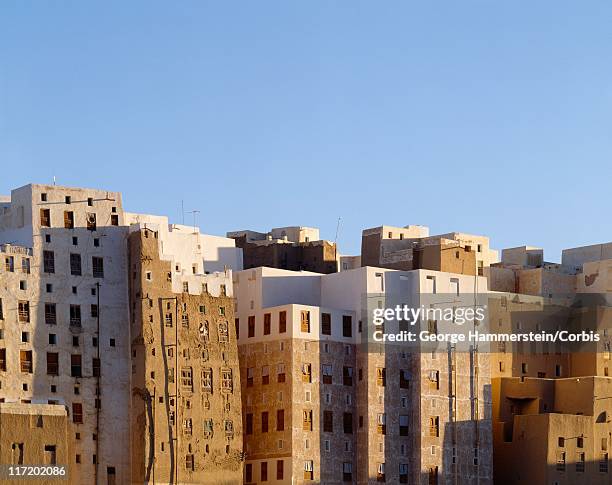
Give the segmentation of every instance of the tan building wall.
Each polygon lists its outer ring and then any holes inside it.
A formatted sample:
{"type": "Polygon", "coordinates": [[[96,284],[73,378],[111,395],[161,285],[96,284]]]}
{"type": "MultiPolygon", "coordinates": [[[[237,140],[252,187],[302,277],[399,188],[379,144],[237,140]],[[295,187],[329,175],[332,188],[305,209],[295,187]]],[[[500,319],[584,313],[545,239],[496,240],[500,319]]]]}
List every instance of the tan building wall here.
{"type": "MultiPolygon", "coordinates": [[[[58,483],[58,477],[71,483],[78,483],[73,475],[74,467],[73,463],[72,432],[65,407],[56,405],[13,403],[0,403],[0,464],[7,465],[38,465],[61,466],[64,474],[55,476],[44,476],[36,477],[35,483],[50,484],[58,483]]],[[[8,481],[13,484],[23,484],[32,483],[32,477],[22,480],[18,480],[13,476],[8,481]]],[[[4,481],[8,476],[2,476],[0,481],[4,481]]]]}
{"type": "Polygon", "coordinates": [[[612,430],[609,418],[610,412],[609,396],[612,391],[612,379],[591,377],[556,379],[508,378],[494,379],[494,402],[500,403],[494,407],[495,473],[495,483],[506,484],[556,483],[561,484],[590,483],[601,484],[612,483],[609,458],[612,430]]]}
{"type": "MultiPolygon", "coordinates": [[[[262,469],[271,483],[377,483],[384,478],[387,483],[431,483],[448,483],[490,483],[492,476],[489,363],[486,355],[457,353],[452,367],[449,362],[450,355],[444,350],[433,358],[429,353],[411,353],[389,348],[383,353],[361,346],[371,312],[363,305],[364,296],[376,306],[400,287],[404,298],[415,297],[420,303],[419,290],[434,279],[439,299],[446,301],[452,287],[462,294],[473,291],[474,282],[471,276],[421,271],[400,273],[377,268],[365,268],[329,275],[318,275],[261,268],[237,273],[234,278],[238,309],[239,345],[244,416],[246,461],[245,476],[246,483],[262,483],[262,469]],[[285,423],[291,422],[292,435],[275,429],[276,413],[282,406],[285,423]],[[279,383],[274,372],[280,362],[293,371],[279,383]],[[276,481],[276,465],[283,460],[284,474],[276,481]],[[262,412],[268,412],[268,431],[262,431],[262,412]],[[325,313],[330,314],[331,335],[325,332],[325,313]],[[310,364],[310,379],[304,380],[304,364],[310,364]],[[298,299],[314,304],[277,304],[298,299]],[[304,330],[302,312],[308,312],[308,331],[304,330]],[[344,318],[350,323],[348,336],[344,335],[344,318]],[[281,315],[284,311],[284,331],[280,331],[281,315]],[[334,308],[313,305],[325,301],[334,308]],[[277,306],[265,306],[266,301],[276,302],[277,306]],[[304,472],[312,465],[312,475],[304,472]],[[429,422],[433,418],[435,435],[429,422]],[[308,423],[304,429],[304,411],[308,423]],[[341,310],[342,305],[353,309],[341,310]]],[[[486,282],[481,277],[478,283],[486,289],[486,282]]]]}
{"type": "Polygon", "coordinates": [[[16,245],[4,245],[0,251],[0,298],[2,309],[0,320],[0,352],[5,351],[5,369],[0,368],[1,396],[5,401],[36,405],[48,404],[67,409],[69,434],[72,441],[70,462],[72,482],[83,484],[113,480],[119,483],[129,481],[129,351],[126,265],[127,255],[121,194],[109,191],[32,184],[13,190],[10,202],[4,203],[0,220],[0,241],[14,241],[16,245]],[[100,261],[100,266],[94,269],[94,260],[100,261]]]}
{"type": "Polygon", "coordinates": [[[231,281],[230,274],[202,275],[200,285],[194,289],[193,277],[183,283],[183,293],[172,292],[172,282],[182,275],[171,261],[160,259],[158,233],[147,228],[131,233],[129,240],[130,270],[130,297],[132,312],[132,419],[131,423],[132,445],[132,483],[239,483],[242,476],[242,434],[240,384],[231,281]]]}

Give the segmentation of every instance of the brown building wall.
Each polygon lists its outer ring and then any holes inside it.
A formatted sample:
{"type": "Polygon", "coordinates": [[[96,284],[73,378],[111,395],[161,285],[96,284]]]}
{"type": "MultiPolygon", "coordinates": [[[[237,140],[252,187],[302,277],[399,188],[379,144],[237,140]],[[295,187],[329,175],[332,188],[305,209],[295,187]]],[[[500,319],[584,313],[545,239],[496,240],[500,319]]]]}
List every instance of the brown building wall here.
{"type": "Polygon", "coordinates": [[[298,271],[309,271],[326,274],[338,272],[336,244],[325,241],[320,241],[297,243],[283,243],[271,242],[267,244],[258,244],[247,242],[246,236],[236,237],[236,246],[243,249],[243,264],[244,270],[263,266],[298,271]]]}
{"type": "MultiPolygon", "coordinates": [[[[65,472],[63,476],[59,475],[54,478],[41,476],[36,478],[35,483],[49,484],[58,483],[58,478],[67,478],[69,483],[76,483],[76,479],[73,475],[73,458],[72,432],[65,407],[57,405],[52,405],[17,403],[0,403],[0,465],[37,465],[62,466],[65,472]]],[[[32,477],[22,480],[18,480],[13,477],[4,483],[21,484],[33,483],[32,477]]]]}
{"type": "Polygon", "coordinates": [[[427,269],[457,274],[476,275],[476,259],[475,252],[471,249],[457,245],[435,244],[437,245],[424,245],[414,250],[414,269],[427,269]]]}
{"type": "Polygon", "coordinates": [[[242,429],[239,368],[233,312],[234,300],[225,295],[213,296],[204,289],[198,294],[172,292],[172,277],[181,277],[172,273],[171,262],[159,259],[157,233],[145,229],[131,234],[129,239],[130,261],[130,302],[132,314],[132,483],[168,483],[174,480],[180,483],[240,483],[242,475],[242,429]],[[212,380],[207,379],[212,371],[212,380]]]}
{"type": "Polygon", "coordinates": [[[362,235],[361,254],[361,266],[372,266],[377,267],[380,265],[381,255],[381,247],[382,235],[379,233],[376,234],[362,235]]]}

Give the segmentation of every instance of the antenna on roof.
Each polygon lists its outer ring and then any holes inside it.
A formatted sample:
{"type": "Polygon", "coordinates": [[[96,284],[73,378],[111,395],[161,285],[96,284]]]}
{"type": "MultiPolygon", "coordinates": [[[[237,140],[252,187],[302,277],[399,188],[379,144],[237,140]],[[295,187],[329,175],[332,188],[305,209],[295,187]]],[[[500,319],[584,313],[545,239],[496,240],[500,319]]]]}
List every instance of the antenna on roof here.
{"type": "Polygon", "coordinates": [[[193,211],[188,211],[191,212],[193,215],[193,229],[194,227],[193,233],[196,234],[197,234],[196,217],[197,214],[201,212],[198,210],[191,210],[193,211]]]}
{"type": "Polygon", "coordinates": [[[341,217],[338,217],[336,232],[335,237],[334,243],[336,244],[337,242],[339,231],[340,224],[341,220],[341,217]]]}
{"type": "Polygon", "coordinates": [[[54,174],[53,179],[53,184],[55,187],[56,183],[56,177],[54,174]]]}
{"type": "Polygon", "coordinates": [[[334,242],[334,249],[335,257],[338,267],[338,271],[339,269],[338,253],[337,246],[337,242],[339,230],[341,219],[341,217],[338,217],[338,218],[335,237],[334,242]]]}

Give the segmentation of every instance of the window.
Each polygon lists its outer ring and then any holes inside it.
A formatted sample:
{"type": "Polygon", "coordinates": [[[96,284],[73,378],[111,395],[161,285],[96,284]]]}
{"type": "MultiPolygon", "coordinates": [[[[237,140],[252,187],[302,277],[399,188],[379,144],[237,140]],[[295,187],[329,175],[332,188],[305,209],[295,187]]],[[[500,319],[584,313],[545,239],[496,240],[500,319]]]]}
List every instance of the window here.
{"type": "Polygon", "coordinates": [[[262,372],[262,385],[268,385],[269,383],[269,366],[263,366],[262,369],[261,374],[262,372]]]}
{"type": "Polygon", "coordinates": [[[324,384],[332,384],[332,376],[333,370],[332,365],[324,364],[322,366],[322,380],[324,384]]]}
{"type": "Polygon", "coordinates": [[[434,276],[427,276],[426,279],[426,283],[425,292],[427,293],[436,294],[437,290],[436,283],[436,277],[434,276]]]}
{"type": "Polygon", "coordinates": [[[576,464],[576,472],[577,472],[581,473],[585,471],[585,453],[580,451],[577,455],[576,464]]]}
{"type": "Polygon", "coordinates": [[[57,335],[52,333],[51,332],[48,336],[48,343],[51,345],[56,345],[57,343],[57,335]]]}
{"type": "Polygon", "coordinates": [[[22,258],[21,263],[22,261],[22,272],[26,274],[30,274],[31,270],[30,258],[22,258]]]}
{"type": "Polygon", "coordinates": [[[32,356],[32,350],[20,350],[20,369],[22,373],[33,373],[32,356]]]}
{"type": "Polygon", "coordinates": [[[7,256],[5,259],[5,270],[8,272],[14,272],[14,257],[12,256],[7,256]]]}
{"type": "Polygon", "coordinates": [[[343,323],[343,337],[352,337],[352,316],[348,315],[344,315],[342,319],[343,323]]]}
{"type": "Polygon", "coordinates": [[[279,333],[285,333],[286,331],[286,315],[287,315],[286,311],[280,311],[279,314],[279,333]]]}
{"type": "Polygon", "coordinates": [[[70,325],[76,327],[80,327],[81,325],[81,310],[79,305],[70,305],[70,325]]]}
{"type": "Polygon", "coordinates": [[[450,290],[451,294],[459,296],[458,295],[460,294],[459,285],[459,279],[457,278],[451,278],[450,281],[450,290]]]}
{"type": "Polygon", "coordinates": [[[86,215],[87,229],[91,231],[95,231],[96,229],[96,215],[95,213],[91,213],[87,212],[86,215]]]}
{"type": "Polygon", "coordinates": [[[251,387],[253,386],[254,378],[254,368],[250,367],[252,368],[247,368],[247,387],[251,387]]]}
{"type": "Polygon", "coordinates": [[[68,229],[73,229],[74,227],[74,212],[72,211],[64,211],[64,227],[68,229]]]}
{"type": "Polygon", "coordinates": [[[266,313],[265,315],[264,313],[264,327],[263,334],[268,336],[271,332],[271,315],[270,313],[266,313]]]}
{"type": "Polygon", "coordinates": [[[284,363],[279,363],[277,366],[277,382],[280,383],[284,383],[285,381],[285,368],[284,363]]]}
{"type": "Polygon", "coordinates": [[[400,436],[408,436],[408,433],[409,419],[408,415],[400,415],[399,424],[399,428],[400,436]]]}
{"type": "Polygon", "coordinates": [[[193,423],[191,418],[187,418],[183,420],[183,432],[188,435],[192,435],[193,429],[193,423]]]}
{"type": "Polygon", "coordinates": [[[189,392],[193,392],[193,388],[192,367],[183,367],[181,370],[181,386],[183,390],[189,392]]]}
{"type": "Polygon", "coordinates": [[[71,253],[70,256],[70,265],[71,275],[76,276],[80,276],[82,275],[82,271],[81,258],[80,254],[71,253]]]}
{"type": "Polygon", "coordinates": [[[313,462],[314,461],[310,460],[304,462],[304,479],[307,480],[313,480],[313,462]]]}
{"type": "Polygon", "coordinates": [[[3,313],[2,300],[0,297],[0,320],[3,320],[4,318],[3,313]]]}
{"type": "Polygon", "coordinates": [[[222,381],[221,382],[221,388],[222,392],[230,393],[233,392],[233,381],[232,370],[230,369],[222,369],[221,372],[222,381]]]}
{"type": "Polygon", "coordinates": [[[59,375],[59,354],[57,353],[49,353],[48,351],[47,356],[47,374],[56,376],[59,375]]]}
{"type": "Polygon", "coordinates": [[[599,463],[599,472],[602,473],[608,473],[608,453],[602,453],[599,463]]]}
{"type": "Polygon", "coordinates": [[[310,333],[310,312],[308,311],[301,311],[301,331],[303,332],[310,333]]]}
{"type": "Polygon", "coordinates": [[[263,461],[260,465],[260,479],[263,483],[263,481],[267,481],[268,477],[267,466],[267,462],[263,461]]]}
{"type": "Polygon", "coordinates": [[[255,317],[254,315],[248,317],[248,338],[251,338],[255,336],[255,317]]]}
{"type": "Polygon", "coordinates": [[[204,420],[204,438],[208,438],[212,437],[213,433],[214,426],[213,425],[213,420],[210,418],[204,420]]]}
{"type": "Polygon", "coordinates": [[[343,412],[343,429],[345,434],[352,434],[353,432],[353,414],[349,412],[345,412],[344,414],[343,412]]]}
{"type": "Polygon", "coordinates": [[[284,476],[284,461],[282,460],[277,460],[276,463],[276,479],[279,480],[283,480],[284,476]]]}
{"type": "Polygon", "coordinates": [[[268,413],[269,412],[265,411],[261,413],[261,432],[263,433],[267,433],[268,431],[268,413]]]}
{"type": "Polygon", "coordinates": [[[303,430],[306,431],[312,431],[313,427],[312,422],[313,415],[313,411],[311,410],[304,410],[303,413],[303,430]]]}
{"type": "Polygon", "coordinates": [[[92,304],[90,307],[90,314],[92,318],[97,318],[99,315],[99,308],[97,304],[92,304]]]}
{"type": "Polygon", "coordinates": [[[44,448],[44,463],[48,465],[55,465],[56,463],[56,446],[54,445],[45,445],[44,448]]]}
{"type": "Polygon", "coordinates": [[[101,257],[92,257],[93,276],[96,278],[103,278],[104,276],[104,271],[103,258],[101,257]]]}
{"type": "Polygon", "coordinates": [[[45,303],[45,323],[50,325],[54,325],[57,324],[56,304],[54,303],[45,303]]]}
{"type": "Polygon", "coordinates": [[[235,318],[235,326],[236,338],[239,339],[240,337],[240,329],[239,318],[235,318]]]}
{"type": "Polygon", "coordinates": [[[321,316],[321,333],[324,335],[331,335],[331,314],[327,313],[322,313],[321,316]]]}
{"type": "Polygon", "coordinates": [[[194,471],[194,455],[192,454],[186,454],[185,457],[185,469],[190,471],[194,471]]]}
{"type": "Polygon", "coordinates": [[[377,482],[385,482],[385,463],[379,463],[377,467],[377,482]]]}
{"type": "Polygon", "coordinates": [[[385,435],[386,433],[386,414],[384,413],[378,413],[377,416],[377,433],[380,434],[385,435]]]}
{"type": "Polygon", "coordinates": [[[112,214],[111,217],[111,225],[116,226],[120,225],[119,224],[119,218],[118,214],[112,214]]]}
{"type": "Polygon", "coordinates": [[[212,392],[213,384],[213,373],[212,368],[204,368],[202,371],[202,375],[201,382],[203,392],[207,392],[211,393],[212,392]]]}
{"type": "Polygon", "coordinates": [[[346,482],[352,482],[352,463],[348,462],[344,462],[343,465],[343,481],[346,482]]]}
{"type": "Polygon", "coordinates": [[[430,388],[436,390],[440,389],[439,388],[440,382],[440,372],[436,370],[431,370],[429,373],[430,388]]]}
{"type": "Polygon", "coordinates": [[[82,358],[80,354],[71,354],[71,376],[74,377],[82,377],[82,358]]]}
{"type": "Polygon", "coordinates": [[[246,416],[246,434],[249,435],[253,434],[253,414],[251,413],[247,413],[246,416]]]}
{"type": "Polygon", "coordinates": [[[50,209],[40,209],[40,225],[43,227],[51,227],[50,209]]]}
{"type": "Polygon", "coordinates": [[[277,413],[276,426],[277,424],[276,430],[279,431],[284,431],[284,411],[283,409],[279,409],[278,411],[277,409],[277,413]]]}
{"type": "Polygon", "coordinates": [[[353,384],[353,368],[351,367],[345,367],[347,366],[343,367],[343,385],[348,386],[352,386],[353,384]]]}
{"type": "Polygon", "coordinates": [[[525,374],[526,373],[528,372],[528,367],[527,363],[521,363],[521,372],[525,374]]]}
{"type": "Polygon", "coordinates": [[[92,375],[95,377],[100,377],[101,363],[99,358],[93,358],[92,361],[92,375]]]}
{"type": "Polygon", "coordinates": [[[84,423],[83,422],[83,417],[82,404],[80,403],[72,403],[73,423],[80,424],[84,423]]]}
{"type": "Polygon", "coordinates": [[[566,452],[562,451],[564,452],[559,452],[557,455],[557,459],[556,470],[559,471],[565,471],[566,467],[566,452]]]}
{"type": "Polygon", "coordinates": [[[333,412],[326,409],[323,413],[323,432],[332,432],[333,434],[333,412]]]}
{"type": "Polygon", "coordinates": [[[252,465],[251,463],[247,463],[245,466],[245,483],[249,484],[250,483],[252,482],[252,465]]]}
{"type": "Polygon", "coordinates": [[[408,389],[409,387],[410,380],[409,379],[409,371],[407,370],[400,370],[400,388],[403,389],[408,389]]]}
{"type": "Polygon", "coordinates": [[[302,367],[302,381],[308,383],[312,382],[312,374],[311,369],[312,367],[310,363],[304,363],[302,367]]]}
{"type": "Polygon", "coordinates": [[[54,251],[44,250],[43,253],[43,272],[51,274],[55,273],[54,255],[54,251]]]}
{"type": "Polygon", "coordinates": [[[386,368],[377,368],[377,385],[380,386],[385,387],[386,385],[386,368]]]}
{"type": "Polygon", "coordinates": [[[7,370],[6,359],[6,350],[5,348],[1,348],[0,351],[0,371],[5,371],[7,370]]]}
{"type": "Polygon", "coordinates": [[[430,434],[431,437],[439,437],[439,416],[433,416],[429,418],[430,434]]]}

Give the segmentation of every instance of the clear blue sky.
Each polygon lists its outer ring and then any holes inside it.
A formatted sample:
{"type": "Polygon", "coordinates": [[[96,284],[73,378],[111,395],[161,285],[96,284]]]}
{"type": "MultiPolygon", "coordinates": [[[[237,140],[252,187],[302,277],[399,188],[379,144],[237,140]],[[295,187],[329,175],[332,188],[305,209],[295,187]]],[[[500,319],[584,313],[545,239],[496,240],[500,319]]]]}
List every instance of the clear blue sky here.
{"type": "Polygon", "coordinates": [[[187,210],[199,209],[202,231],[217,234],[244,228],[263,230],[284,225],[318,225],[324,238],[334,239],[337,217],[342,217],[339,241],[342,253],[358,253],[362,228],[383,225],[425,224],[435,233],[455,230],[489,235],[497,248],[528,244],[544,246],[548,260],[557,260],[561,248],[612,240],[612,2],[518,1],[376,2],[338,1],[24,2],[0,2],[0,194],[29,182],[48,183],[55,174],[60,184],[122,190],[126,210],[168,215],[179,223],[181,198],[187,210]]]}

